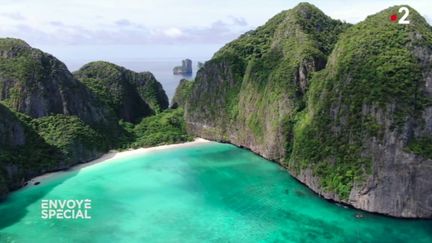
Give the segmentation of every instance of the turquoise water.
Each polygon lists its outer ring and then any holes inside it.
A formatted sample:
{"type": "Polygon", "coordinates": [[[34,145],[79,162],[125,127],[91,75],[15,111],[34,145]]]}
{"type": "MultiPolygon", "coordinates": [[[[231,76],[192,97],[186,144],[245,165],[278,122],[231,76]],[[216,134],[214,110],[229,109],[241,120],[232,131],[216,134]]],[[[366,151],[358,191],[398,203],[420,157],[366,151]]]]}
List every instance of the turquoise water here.
{"type": "Polygon", "coordinates": [[[208,143],[156,151],[142,155],[136,155],[90,166],[78,171],[67,172],[54,176],[37,186],[28,187],[11,194],[7,201],[0,205],[0,242],[268,242],[432,242],[432,221],[410,220],[401,220],[364,213],[364,218],[355,218],[358,211],[341,207],[323,200],[295,180],[285,171],[278,166],[250,152],[226,144],[208,143]],[[63,220],[59,219],[41,220],[41,199],[92,199],[92,208],[88,211],[92,219],[63,220]]]}

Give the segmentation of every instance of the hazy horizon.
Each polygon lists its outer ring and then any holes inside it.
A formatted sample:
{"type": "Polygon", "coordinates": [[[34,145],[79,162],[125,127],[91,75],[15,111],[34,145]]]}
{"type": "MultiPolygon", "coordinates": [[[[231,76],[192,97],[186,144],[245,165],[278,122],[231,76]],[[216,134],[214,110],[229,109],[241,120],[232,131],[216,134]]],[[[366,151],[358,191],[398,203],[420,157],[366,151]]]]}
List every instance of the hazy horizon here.
{"type": "Polygon", "coordinates": [[[217,50],[223,46],[211,45],[206,45],[202,46],[192,45],[185,47],[181,50],[175,50],[176,46],[159,46],[155,45],[150,47],[142,46],[126,46],[122,47],[114,46],[88,47],[72,47],[65,49],[52,50],[50,53],[46,48],[37,47],[51,54],[54,52],[56,57],[66,64],[66,65],[71,72],[75,71],[87,63],[95,61],[105,61],[126,67],[136,72],[147,71],[155,71],[145,66],[138,68],[135,64],[134,66],[128,65],[128,63],[135,62],[141,62],[146,63],[150,62],[161,63],[171,63],[173,64],[172,68],[177,65],[181,65],[181,60],[188,58],[193,61],[193,68],[196,68],[198,62],[204,62],[210,59],[217,50]],[[130,52],[130,55],[126,56],[119,53],[115,50],[119,50],[122,52],[130,52]]]}
{"type": "MultiPolygon", "coordinates": [[[[190,58],[196,61],[207,61],[217,50],[243,33],[264,24],[271,17],[284,10],[290,9],[302,1],[271,0],[267,1],[215,1],[184,0],[180,2],[172,0],[155,1],[125,0],[120,3],[113,0],[78,1],[46,0],[0,0],[2,7],[0,11],[0,37],[11,37],[23,39],[31,45],[55,56],[64,62],[73,71],[83,64],[90,61],[103,60],[116,63],[132,60],[168,60],[190,58]]],[[[330,17],[352,23],[358,22],[373,14],[393,5],[406,4],[402,1],[369,0],[349,3],[337,0],[324,1],[308,0],[330,17]]],[[[421,0],[408,3],[418,11],[431,23],[432,7],[429,1],[421,0]]]]}

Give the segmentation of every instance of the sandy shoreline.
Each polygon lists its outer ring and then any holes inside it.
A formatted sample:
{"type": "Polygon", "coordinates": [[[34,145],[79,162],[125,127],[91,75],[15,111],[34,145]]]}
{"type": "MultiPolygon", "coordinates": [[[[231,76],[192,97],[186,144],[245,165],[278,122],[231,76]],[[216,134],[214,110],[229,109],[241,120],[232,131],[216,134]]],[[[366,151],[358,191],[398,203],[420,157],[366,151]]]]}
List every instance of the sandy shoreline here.
{"type": "Polygon", "coordinates": [[[191,142],[180,143],[176,144],[163,145],[159,146],[144,148],[135,149],[131,149],[123,151],[117,151],[113,150],[103,155],[99,158],[85,163],[78,164],[69,168],[69,169],[53,172],[48,173],[35,177],[28,181],[28,185],[24,187],[30,186],[34,186],[33,184],[36,182],[41,182],[50,177],[63,173],[82,169],[99,163],[112,161],[114,159],[122,158],[134,155],[138,155],[145,154],[150,152],[162,150],[170,148],[186,147],[188,146],[207,143],[211,141],[201,138],[195,138],[195,140],[191,142]]]}

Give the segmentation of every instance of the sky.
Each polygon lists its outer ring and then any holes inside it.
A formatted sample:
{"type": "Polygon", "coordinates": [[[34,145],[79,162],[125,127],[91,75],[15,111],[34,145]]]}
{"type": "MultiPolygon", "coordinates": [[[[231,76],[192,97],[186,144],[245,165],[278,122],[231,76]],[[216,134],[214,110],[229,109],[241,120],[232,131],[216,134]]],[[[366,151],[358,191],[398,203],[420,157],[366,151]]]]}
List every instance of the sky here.
{"type": "MultiPolygon", "coordinates": [[[[169,0],[124,0],[120,1],[110,0],[0,0],[0,37],[10,37],[21,38],[31,45],[54,55],[67,63],[84,60],[109,59],[113,60],[136,59],[168,59],[192,56],[201,59],[207,59],[224,44],[236,38],[243,33],[265,23],[268,19],[283,10],[290,9],[301,1],[277,0],[183,0],[179,1],[169,0]]],[[[408,4],[420,12],[431,24],[432,16],[432,1],[428,0],[396,1],[384,0],[340,1],[334,0],[318,1],[310,0],[311,3],[333,18],[352,23],[356,23],[381,10],[393,5],[408,4]]]]}

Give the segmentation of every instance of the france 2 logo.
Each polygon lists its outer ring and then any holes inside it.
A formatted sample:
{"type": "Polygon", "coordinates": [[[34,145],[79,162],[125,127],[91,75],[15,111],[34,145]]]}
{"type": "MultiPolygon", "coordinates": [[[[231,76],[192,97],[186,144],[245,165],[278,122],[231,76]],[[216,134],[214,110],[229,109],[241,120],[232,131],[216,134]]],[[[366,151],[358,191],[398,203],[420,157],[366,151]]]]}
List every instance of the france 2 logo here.
{"type": "Polygon", "coordinates": [[[398,21],[397,23],[400,24],[409,24],[410,22],[407,18],[409,15],[409,9],[406,7],[402,7],[400,8],[399,8],[398,12],[401,13],[403,12],[404,13],[402,17],[398,20],[398,15],[395,13],[393,13],[390,17],[390,21],[394,22],[398,21]]]}

